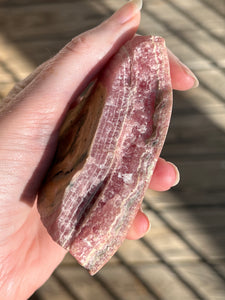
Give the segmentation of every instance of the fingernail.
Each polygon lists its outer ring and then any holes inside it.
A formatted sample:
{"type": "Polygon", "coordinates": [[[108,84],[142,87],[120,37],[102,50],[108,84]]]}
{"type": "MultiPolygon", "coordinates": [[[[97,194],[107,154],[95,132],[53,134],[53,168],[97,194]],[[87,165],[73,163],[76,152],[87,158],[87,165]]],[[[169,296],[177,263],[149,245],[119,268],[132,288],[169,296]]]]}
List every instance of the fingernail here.
{"type": "Polygon", "coordinates": [[[152,226],[150,220],[148,218],[148,228],[146,232],[146,235],[149,231],[150,232],[152,226]]]}
{"type": "Polygon", "coordinates": [[[175,174],[175,181],[173,185],[171,186],[175,186],[179,183],[180,179],[180,174],[178,169],[173,163],[169,162],[168,162],[171,166],[172,164],[175,174]]]}
{"type": "Polygon", "coordinates": [[[146,214],[144,214],[145,216],[145,223],[143,225],[143,229],[142,227],[143,233],[144,231],[146,235],[151,229],[151,223],[149,219],[146,214]]]}
{"type": "Polygon", "coordinates": [[[192,79],[192,84],[191,88],[195,88],[199,86],[199,82],[197,78],[193,72],[183,63],[182,63],[178,57],[173,54],[169,49],[168,51],[170,55],[173,59],[173,60],[177,62],[177,64],[186,75],[188,75],[188,77],[192,79]]]}
{"type": "Polygon", "coordinates": [[[181,65],[181,66],[184,72],[193,79],[193,84],[192,88],[197,88],[199,85],[199,81],[193,72],[185,65],[181,62],[180,61],[181,65]]]}
{"type": "Polygon", "coordinates": [[[131,2],[132,2],[137,6],[138,10],[141,10],[143,5],[143,0],[131,0],[131,2]]]}
{"type": "Polygon", "coordinates": [[[117,11],[113,14],[111,18],[117,19],[119,23],[123,24],[128,22],[129,21],[141,10],[142,4],[142,0],[133,0],[123,6],[117,11]]]}

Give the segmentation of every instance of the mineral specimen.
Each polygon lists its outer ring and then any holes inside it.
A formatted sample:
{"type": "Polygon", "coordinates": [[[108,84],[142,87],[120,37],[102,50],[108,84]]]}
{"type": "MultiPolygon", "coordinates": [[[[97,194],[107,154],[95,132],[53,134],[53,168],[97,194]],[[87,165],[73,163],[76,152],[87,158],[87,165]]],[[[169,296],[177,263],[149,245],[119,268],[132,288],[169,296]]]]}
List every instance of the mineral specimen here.
{"type": "Polygon", "coordinates": [[[48,173],[39,196],[38,207],[42,221],[54,241],[70,251],[80,264],[89,270],[90,274],[95,274],[112,256],[124,240],[140,206],[164,142],[169,124],[172,106],[172,94],[170,74],[167,52],[163,38],[151,36],[136,36],[125,44],[109,62],[101,73],[97,82],[87,96],[74,108],[70,110],[60,132],[58,146],[53,163],[48,173]]]}

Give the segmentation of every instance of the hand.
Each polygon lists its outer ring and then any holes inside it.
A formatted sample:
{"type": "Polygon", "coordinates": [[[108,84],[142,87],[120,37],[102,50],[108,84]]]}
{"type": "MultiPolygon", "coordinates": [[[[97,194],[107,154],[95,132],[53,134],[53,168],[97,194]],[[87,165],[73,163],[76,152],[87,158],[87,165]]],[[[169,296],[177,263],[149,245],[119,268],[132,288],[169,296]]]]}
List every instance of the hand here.
{"type": "MultiPolygon", "coordinates": [[[[87,84],[98,72],[109,58],[118,50],[120,46],[134,35],[139,24],[140,15],[134,4],[128,3],[109,19],[99,26],[75,38],[54,57],[39,67],[27,78],[16,86],[9,94],[0,108],[0,195],[1,199],[0,204],[0,293],[3,299],[26,299],[40,286],[44,283],[63,258],[66,251],[53,241],[42,224],[36,206],[36,198],[42,180],[49,166],[55,150],[58,130],[69,106],[87,84]]],[[[167,190],[177,182],[179,177],[176,168],[171,164],[162,159],[159,159],[149,187],[156,190],[167,190]]],[[[179,61],[170,53],[171,74],[174,87],[181,90],[191,88],[195,83],[195,79],[179,61]]],[[[139,212],[129,233],[128,238],[134,239],[142,236],[148,228],[148,221],[143,213],[139,212]]]]}

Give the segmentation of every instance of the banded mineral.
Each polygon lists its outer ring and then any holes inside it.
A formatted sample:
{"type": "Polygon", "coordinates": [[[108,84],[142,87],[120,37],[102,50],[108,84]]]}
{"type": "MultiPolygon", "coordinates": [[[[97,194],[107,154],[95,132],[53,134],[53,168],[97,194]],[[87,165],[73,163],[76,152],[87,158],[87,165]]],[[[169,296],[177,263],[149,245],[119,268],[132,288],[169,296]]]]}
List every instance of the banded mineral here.
{"type": "Polygon", "coordinates": [[[99,79],[92,89],[76,107],[70,110],[60,132],[58,146],[53,163],[48,173],[39,196],[38,207],[42,221],[54,241],[70,251],[80,264],[89,270],[90,274],[95,274],[111,257],[123,242],[140,206],[164,142],[169,124],[172,106],[172,92],[169,65],[165,43],[162,37],[146,36],[136,36],[125,44],[109,62],[99,75],[99,79]]]}

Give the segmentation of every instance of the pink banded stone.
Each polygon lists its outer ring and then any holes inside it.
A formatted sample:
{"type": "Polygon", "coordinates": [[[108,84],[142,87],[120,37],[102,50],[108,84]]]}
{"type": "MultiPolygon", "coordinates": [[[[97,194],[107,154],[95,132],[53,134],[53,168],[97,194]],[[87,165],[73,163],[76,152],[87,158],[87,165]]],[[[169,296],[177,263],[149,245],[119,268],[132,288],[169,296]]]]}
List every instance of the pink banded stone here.
{"type": "Polygon", "coordinates": [[[172,107],[172,91],[168,58],[164,40],[160,37],[148,36],[136,36],[125,44],[109,62],[99,75],[99,79],[90,92],[76,107],[70,110],[60,132],[58,146],[54,160],[45,180],[39,196],[38,207],[42,220],[53,240],[70,251],[80,264],[89,270],[90,274],[95,274],[111,257],[123,242],[140,206],[164,142],[168,129],[172,107]]]}

